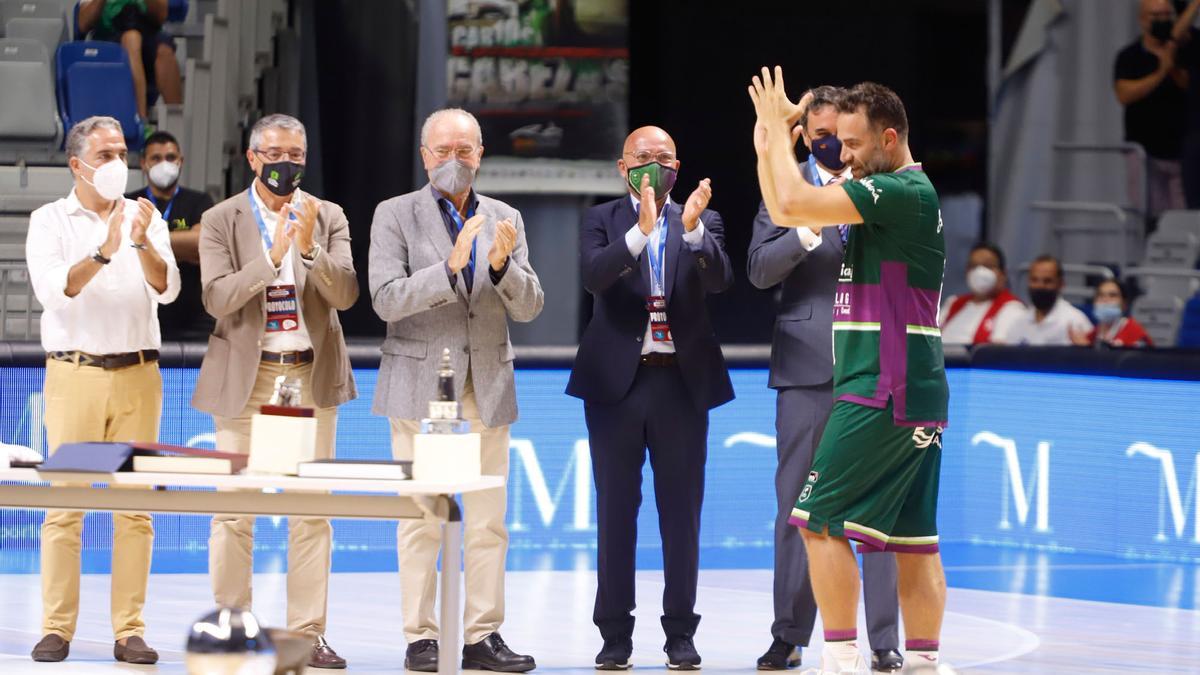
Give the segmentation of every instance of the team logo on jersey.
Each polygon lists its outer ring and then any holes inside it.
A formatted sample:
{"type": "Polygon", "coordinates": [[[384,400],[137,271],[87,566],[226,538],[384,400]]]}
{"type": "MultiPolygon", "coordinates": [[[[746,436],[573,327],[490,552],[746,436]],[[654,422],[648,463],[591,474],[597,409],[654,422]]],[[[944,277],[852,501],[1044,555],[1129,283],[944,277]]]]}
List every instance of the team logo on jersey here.
{"type": "Polygon", "coordinates": [[[935,444],[939,449],[942,448],[941,438],[942,430],[939,426],[930,428],[922,427],[916,427],[913,434],[912,439],[916,447],[920,449],[925,449],[935,444]]]}
{"type": "Polygon", "coordinates": [[[938,213],[938,220],[937,233],[941,233],[943,230],[943,223],[942,214],[939,208],[938,213]]]}
{"type": "Polygon", "coordinates": [[[799,497],[798,501],[803,502],[809,499],[811,495],[813,486],[810,484],[806,484],[803,489],[799,497]]]}
{"type": "Polygon", "coordinates": [[[880,197],[882,190],[874,185],[873,178],[865,177],[857,181],[869,191],[872,196],[874,201],[873,203],[877,203],[880,197]]]}
{"type": "Polygon", "coordinates": [[[808,482],[813,483],[817,482],[819,477],[819,473],[815,471],[811,471],[808,476],[808,482]]]}

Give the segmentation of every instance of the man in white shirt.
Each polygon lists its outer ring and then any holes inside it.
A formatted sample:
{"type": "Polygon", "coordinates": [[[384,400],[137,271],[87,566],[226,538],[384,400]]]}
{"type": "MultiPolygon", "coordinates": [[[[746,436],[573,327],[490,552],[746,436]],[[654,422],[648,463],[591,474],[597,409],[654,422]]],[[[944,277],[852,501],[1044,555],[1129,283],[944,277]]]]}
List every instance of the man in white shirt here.
{"type": "MultiPolygon", "coordinates": [[[[148,199],[126,200],[127,152],[119,122],[111,117],[90,117],[78,123],[70,131],[65,145],[75,185],[70,195],[33,211],[25,247],[32,288],[44,309],[41,319],[41,342],[46,351],[45,418],[48,446],[51,454],[63,443],[113,441],[157,442],[163,387],[157,363],[161,340],[156,308],[175,299],[181,285],[166,225],[148,199]]],[[[43,636],[31,654],[35,661],[57,662],[67,658],[78,615],[83,511],[48,511],[42,529],[43,636]]],[[[142,615],[152,554],[153,530],[150,514],[114,513],[111,619],[115,637],[114,656],[120,662],[155,664],[159,655],[145,643],[142,615]]]]}
{"type": "MultiPolygon", "coordinates": [[[[268,115],[254,124],[246,157],[256,178],[250,187],[203,213],[199,248],[203,306],[217,319],[199,374],[192,402],[196,409],[213,414],[218,451],[250,453],[251,419],[271,398],[277,376],[300,379],[302,407],[315,408],[317,459],[333,458],[338,405],[355,398],[356,390],[337,311],[349,309],[358,297],[358,285],[352,261],[348,221],[340,207],[299,191],[306,160],[306,136],[302,123],[287,115],[268,115]]],[[[333,528],[326,518],[289,518],[287,628],[310,635],[314,642],[308,666],[320,668],[346,668],[346,663],[324,640],[333,528]]],[[[215,598],[219,606],[250,609],[254,517],[221,515],[212,520],[209,554],[209,570],[215,598]]]]}
{"type": "Polygon", "coordinates": [[[992,341],[1003,344],[1039,346],[1069,346],[1074,344],[1071,338],[1072,331],[1086,335],[1093,327],[1086,315],[1062,298],[1063,276],[1060,262],[1051,255],[1043,255],[1034,260],[1029,270],[1028,283],[1031,305],[1013,318],[1002,323],[997,321],[992,341]]]}
{"type": "Polygon", "coordinates": [[[940,317],[943,344],[971,345],[984,344],[995,341],[996,326],[1005,326],[1024,314],[1024,304],[1009,290],[1004,255],[1001,249],[990,243],[982,242],[975,245],[970,252],[967,267],[967,283],[970,293],[949,297],[941,308],[940,317]]]}

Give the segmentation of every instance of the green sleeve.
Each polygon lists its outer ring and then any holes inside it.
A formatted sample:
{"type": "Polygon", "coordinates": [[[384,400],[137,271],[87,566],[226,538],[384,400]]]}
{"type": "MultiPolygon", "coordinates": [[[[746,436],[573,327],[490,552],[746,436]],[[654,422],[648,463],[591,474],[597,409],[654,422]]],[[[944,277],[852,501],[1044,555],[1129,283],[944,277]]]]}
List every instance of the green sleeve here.
{"type": "Polygon", "coordinates": [[[895,174],[881,173],[841,184],[862,217],[864,223],[883,225],[908,225],[913,223],[919,211],[917,195],[913,186],[895,174]]]}

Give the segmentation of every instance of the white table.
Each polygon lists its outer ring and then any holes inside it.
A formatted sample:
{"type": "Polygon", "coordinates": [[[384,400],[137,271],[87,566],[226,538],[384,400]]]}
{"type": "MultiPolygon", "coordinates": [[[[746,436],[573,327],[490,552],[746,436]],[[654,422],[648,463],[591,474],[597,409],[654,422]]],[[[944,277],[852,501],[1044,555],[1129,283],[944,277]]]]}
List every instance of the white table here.
{"type": "Polygon", "coordinates": [[[125,472],[112,474],[47,472],[43,474],[34,469],[0,469],[0,507],[132,512],[288,516],[391,520],[432,518],[444,524],[440,610],[439,673],[457,673],[460,660],[460,629],[459,602],[462,535],[461,513],[453,495],[503,487],[503,477],[485,476],[473,481],[457,483],[435,483],[406,480],[375,480],[329,479],[257,475],[215,475],[125,472]],[[139,488],[161,487],[215,489],[224,491],[129,489],[106,489],[93,483],[139,488]],[[50,480],[87,486],[45,485],[50,480]],[[331,494],[335,491],[370,494],[331,494]]]}

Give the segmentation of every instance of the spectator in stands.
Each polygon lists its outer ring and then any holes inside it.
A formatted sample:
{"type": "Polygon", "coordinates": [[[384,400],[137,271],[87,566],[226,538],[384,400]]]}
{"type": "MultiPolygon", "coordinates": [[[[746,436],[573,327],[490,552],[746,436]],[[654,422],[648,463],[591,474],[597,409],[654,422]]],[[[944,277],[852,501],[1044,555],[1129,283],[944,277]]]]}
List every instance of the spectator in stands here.
{"type": "Polygon", "coordinates": [[[141,167],[147,182],[147,187],[124,195],[129,199],[144,197],[151,201],[167,223],[172,248],[180,269],[181,283],[180,294],[176,301],[162,308],[159,315],[163,340],[206,340],[213,327],[212,317],[204,310],[201,297],[199,246],[201,215],[213,206],[213,200],[207,193],[181,187],[178,182],[184,158],[177,139],[168,132],[158,131],[147,138],[141,158],[141,167]]]}
{"type": "Polygon", "coordinates": [[[1177,44],[1171,39],[1175,13],[1169,0],[1141,0],[1139,14],[1141,33],[1138,39],[1117,54],[1114,70],[1114,87],[1117,99],[1124,108],[1124,139],[1143,146],[1148,156],[1147,166],[1142,166],[1132,157],[1129,174],[1131,194],[1141,194],[1143,177],[1148,190],[1149,216],[1155,217],[1164,210],[1185,208],[1181,163],[1182,143],[1186,128],[1186,115],[1188,74],[1176,58],[1177,44]]]}
{"type": "Polygon", "coordinates": [[[1046,346],[1057,346],[1072,345],[1071,330],[1085,334],[1092,329],[1092,324],[1085,314],[1062,298],[1063,274],[1061,263],[1054,256],[1044,255],[1034,260],[1029,271],[1028,282],[1031,307],[1026,308],[1011,321],[1006,321],[996,326],[993,332],[993,341],[1004,344],[1046,346]]]}
{"type": "MultiPolygon", "coordinates": [[[[90,34],[90,39],[120,43],[128,54],[137,100],[137,110],[142,120],[148,120],[148,107],[160,93],[167,104],[182,104],[182,82],[173,37],[161,29],[168,16],[168,0],[80,0],[78,22],[80,34],[90,34]]],[[[147,133],[153,133],[153,129],[147,125],[147,133]]]]}
{"type": "MultiPolygon", "coordinates": [[[[172,301],[179,291],[179,279],[165,224],[149,201],[123,199],[127,174],[127,149],[120,123],[111,117],[90,117],[76,124],[68,134],[65,145],[74,186],[69,195],[39,208],[31,214],[26,246],[30,283],[44,310],[41,319],[41,343],[47,354],[44,390],[46,440],[52,453],[64,443],[99,442],[158,442],[163,387],[158,364],[160,344],[156,308],[172,301]]],[[[41,529],[42,637],[32,651],[33,661],[56,662],[66,659],[77,625],[80,595],[80,556],[84,511],[49,510],[41,529]]],[[[115,634],[114,659],[128,663],[153,664],[159,655],[145,643],[143,616],[154,536],[149,513],[113,513],[111,624],[115,634]]]]}
{"type": "Polygon", "coordinates": [[[1114,279],[1106,279],[1097,286],[1093,303],[1093,314],[1097,322],[1095,329],[1086,333],[1072,331],[1071,336],[1073,342],[1081,347],[1100,344],[1112,347],[1153,347],[1153,342],[1141,324],[1131,317],[1125,316],[1128,306],[1125,289],[1121,283],[1114,279]]]}
{"type": "Polygon", "coordinates": [[[966,279],[970,292],[949,298],[942,308],[941,315],[942,344],[976,345],[992,342],[996,325],[1006,325],[1023,313],[1024,307],[1020,300],[1009,290],[1004,254],[995,244],[984,242],[974,245],[969,255],[966,279]]]}

